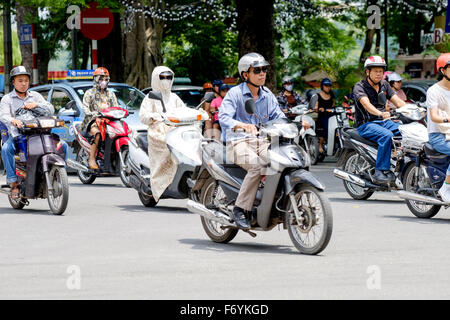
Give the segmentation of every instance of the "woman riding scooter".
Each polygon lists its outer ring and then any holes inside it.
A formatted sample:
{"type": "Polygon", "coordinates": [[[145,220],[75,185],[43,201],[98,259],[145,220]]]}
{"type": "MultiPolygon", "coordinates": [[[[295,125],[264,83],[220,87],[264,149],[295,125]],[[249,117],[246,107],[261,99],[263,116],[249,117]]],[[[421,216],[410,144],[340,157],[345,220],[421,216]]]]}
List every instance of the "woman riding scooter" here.
{"type": "MultiPolygon", "coordinates": [[[[150,181],[153,199],[157,202],[161,196],[173,180],[177,170],[177,164],[171,155],[165,141],[166,135],[173,127],[166,125],[162,116],[164,112],[161,102],[150,98],[146,96],[141,105],[139,115],[140,121],[144,124],[148,125],[148,151],[150,162],[150,172],[151,174],[150,181]]],[[[191,111],[176,94],[171,92],[174,76],[173,71],[167,67],[163,66],[159,66],[153,70],[151,84],[153,91],[161,94],[164,104],[165,112],[169,113],[182,112],[184,108],[187,112],[191,111]]]]}
{"type": "Polygon", "coordinates": [[[335,99],[334,94],[331,90],[332,83],[330,79],[326,78],[321,81],[321,91],[318,95],[318,100],[314,111],[318,113],[317,126],[317,133],[319,137],[319,153],[324,153],[323,145],[328,135],[328,126],[329,118],[334,115],[329,111],[333,111],[335,104],[335,99]]]}
{"type": "Polygon", "coordinates": [[[107,88],[110,78],[108,70],[103,67],[98,67],[93,74],[93,88],[86,91],[83,98],[83,103],[82,107],[85,114],[85,117],[81,125],[81,130],[88,131],[90,135],[94,136],[94,141],[90,150],[89,161],[89,165],[91,169],[98,170],[99,168],[96,162],[96,155],[101,135],[98,127],[95,121],[99,112],[105,109],[118,106],[117,98],[113,92],[107,88]]]}

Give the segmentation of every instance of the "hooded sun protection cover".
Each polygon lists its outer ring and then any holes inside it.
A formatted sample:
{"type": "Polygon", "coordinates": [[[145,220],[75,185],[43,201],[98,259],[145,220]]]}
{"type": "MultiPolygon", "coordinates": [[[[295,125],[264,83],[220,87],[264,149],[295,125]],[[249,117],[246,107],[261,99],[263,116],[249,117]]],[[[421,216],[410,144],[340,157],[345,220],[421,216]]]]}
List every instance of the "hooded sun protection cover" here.
{"type": "Polygon", "coordinates": [[[174,79],[174,72],[169,68],[165,66],[158,66],[153,70],[152,75],[152,79],[151,84],[152,90],[156,92],[160,92],[163,96],[164,97],[168,97],[170,94],[174,79]],[[168,80],[168,79],[161,80],[160,77],[161,74],[168,75],[172,74],[172,80],[168,80]]]}

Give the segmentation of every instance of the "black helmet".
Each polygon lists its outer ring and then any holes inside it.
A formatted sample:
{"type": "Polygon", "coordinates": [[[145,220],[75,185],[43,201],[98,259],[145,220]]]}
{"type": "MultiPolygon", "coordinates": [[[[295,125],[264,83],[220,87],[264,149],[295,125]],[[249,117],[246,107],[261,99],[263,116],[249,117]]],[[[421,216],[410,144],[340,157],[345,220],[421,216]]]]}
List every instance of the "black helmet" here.
{"type": "Polygon", "coordinates": [[[31,80],[31,75],[26,69],[24,66],[18,66],[14,68],[10,71],[10,80],[11,82],[14,78],[15,77],[19,75],[28,75],[28,76],[31,80]]]}

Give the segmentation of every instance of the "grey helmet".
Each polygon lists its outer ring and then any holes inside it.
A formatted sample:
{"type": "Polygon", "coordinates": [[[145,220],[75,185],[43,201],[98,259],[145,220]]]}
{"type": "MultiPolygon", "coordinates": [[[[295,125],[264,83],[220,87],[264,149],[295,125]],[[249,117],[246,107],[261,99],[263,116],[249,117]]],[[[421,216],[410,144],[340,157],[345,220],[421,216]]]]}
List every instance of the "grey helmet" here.
{"type": "Polygon", "coordinates": [[[388,80],[389,82],[394,81],[401,81],[403,79],[398,73],[394,72],[388,75],[388,80]]]}
{"type": "Polygon", "coordinates": [[[252,67],[259,67],[268,66],[270,65],[265,59],[263,56],[257,53],[252,52],[252,53],[245,54],[245,55],[241,57],[238,63],[238,66],[239,74],[242,78],[242,73],[244,72],[248,72],[251,66],[252,67]]]}
{"type": "Polygon", "coordinates": [[[283,76],[282,83],[283,85],[287,83],[293,83],[293,79],[291,77],[287,76],[285,76],[284,78],[283,76]]]}
{"type": "Polygon", "coordinates": [[[28,75],[31,80],[31,75],[26,69],[24,66],[18,66],[14,68],[10,71],[10,80],[12,81],[15,76],[22,75],[28,75]]]}

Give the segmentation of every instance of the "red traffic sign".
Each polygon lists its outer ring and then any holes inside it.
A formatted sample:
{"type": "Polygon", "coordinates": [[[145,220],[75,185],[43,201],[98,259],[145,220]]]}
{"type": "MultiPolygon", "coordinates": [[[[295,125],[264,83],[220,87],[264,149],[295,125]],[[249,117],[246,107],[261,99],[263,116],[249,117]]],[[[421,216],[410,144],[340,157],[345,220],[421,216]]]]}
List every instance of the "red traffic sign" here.
{"type": "Polygon", "coordinates": [[[112,12],[107,8],[97,9],[98,4],[95,2],[91,2],[89,8],[82,10],[80,14],[80,28],[83,35],[92,40],[99,40],[104,38],[112,31],[114,23],[114,18],[112,12]]]}

